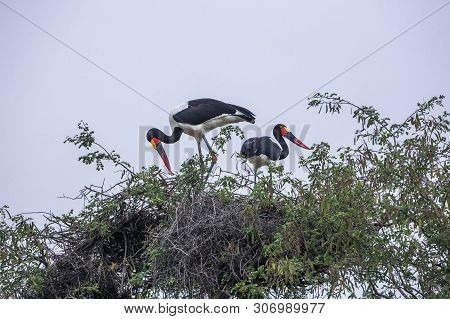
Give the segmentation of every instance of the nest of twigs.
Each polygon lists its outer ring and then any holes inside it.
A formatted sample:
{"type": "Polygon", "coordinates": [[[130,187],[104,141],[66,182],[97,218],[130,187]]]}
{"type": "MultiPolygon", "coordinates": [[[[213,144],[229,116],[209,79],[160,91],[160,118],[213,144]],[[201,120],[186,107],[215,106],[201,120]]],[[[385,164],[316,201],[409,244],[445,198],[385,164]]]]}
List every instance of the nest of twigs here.
{"type": "Polygon", "coordinates": [[[161,247],[164,253],[154,260],[154,271],[150,274],[159,287],[178,285],[177,291],[183,291],[186,287],[191,295],[207,297],[230,297],[227,293],[228,289],[245,277],[245,273],[250,269],[254,269],[265,262],[262,252],[263,245],[272,241],[277,229],[283,222],[283,217],[275,211],[266,215],[254,214],[246,210],[245,199],[241,198],[226,202],[208,194],[203,194],[191,200],[187,200],[180,204],[175,216],[171,216],[168,221],[169,226],[161,231],[153,234],[152,244],[161,247]]]}
{"type": "Polygon", "coordinates": [[[108,231],[104,232],[99,229],[89,229],[83,230],[73,226],[65,231],[59,240],[65,242],[60,253],[54,256],[54,260],[47,273],[40,298],[134,298],[142,294],[146,297],[190,297],[227,298],[232,287],[244,278],[247,272],[265,263],[262,251],[264,245],[271,242],[279,226],[283,224],[284,216],[276,207],[271,208],[269,213],[263,211],[259,213],[247,209],[249,204],[245,195],[226,200],[212,193],[203,192],[192,196],[186,196],[174,210],[167,211],[163,208],[148,207],[140,203],[129,202],[129,198],[123,198],[123,204],[118,206],[116,211],[103,221],[107,226],[108,231]]]}

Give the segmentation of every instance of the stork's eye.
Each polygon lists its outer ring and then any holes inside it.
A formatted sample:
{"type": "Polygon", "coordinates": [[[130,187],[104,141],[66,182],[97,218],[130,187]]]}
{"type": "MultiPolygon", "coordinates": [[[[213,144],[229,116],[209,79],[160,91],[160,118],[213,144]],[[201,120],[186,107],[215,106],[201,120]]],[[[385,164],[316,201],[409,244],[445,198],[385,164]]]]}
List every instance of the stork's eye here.
{"type": "Polygon", "coordinates": [[[156,150],[157,146],[161,143],[159,139],[155,138],[152,138],[151,141],[151,143],[154,149],[156,150]]]}
{"type": "Polygon", "coordinates": [[[282,128],[281,126],[281,131],[283,136],[285,136],[288,132],[289,134],[289,129],[285,126],[283,126],[282,128]]]}

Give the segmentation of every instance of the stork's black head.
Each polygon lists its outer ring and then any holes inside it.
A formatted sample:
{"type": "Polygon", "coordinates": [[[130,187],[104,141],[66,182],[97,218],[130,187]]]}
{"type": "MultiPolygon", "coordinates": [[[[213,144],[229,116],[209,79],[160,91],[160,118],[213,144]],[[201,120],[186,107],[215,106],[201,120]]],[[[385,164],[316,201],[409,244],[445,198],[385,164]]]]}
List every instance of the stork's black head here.
{"type": "Polygon", "coordinates": [[[286,125],[282,124],[277,124],[274,129],[273,133],[275,137],[279,137],[281,136],[289,140],[296,145],[305,149],[310,150],[310,148],[297,138],[296,138],[294,134],[290,132],[286,125]]]}
{"type": "Polygon", "coordinates": [[[273,130],[273,134],[276,136],[284,136],[285,134],[283,132],[289,131],[286,126],[287,125],[281,124],[277,124],[274,128],[273,130]]]}
{"type": "Polygon", "coordinates": [[[155,138],[159,140],[163,139],[162,138],[162,133],[159,129],[153,128],[148,131],[146,136],[148,141],[150,142],[155,138]]]}

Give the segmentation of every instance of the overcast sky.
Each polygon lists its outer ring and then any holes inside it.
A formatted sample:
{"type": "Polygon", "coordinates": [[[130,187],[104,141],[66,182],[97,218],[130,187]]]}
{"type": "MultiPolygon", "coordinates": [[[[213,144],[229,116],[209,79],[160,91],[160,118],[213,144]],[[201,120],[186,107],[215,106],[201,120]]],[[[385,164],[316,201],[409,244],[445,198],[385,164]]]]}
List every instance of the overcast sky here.
{"type": "MultiPolygon", "coordinates": [[[[139,145],[145,141],[145,136],[139,136],[139,128],[143,126],[167,126],[168,115],[122,84],[124,83],[166,110],[190,99],[210,97],[247,107],[256,113],[258,125],[283,123],[292,126],[308,145],[325,141],[335,148],[352,143],[355,125],[347,113],[338,117],[318,116],[315,111],[307,110],[305,101],[278,118],[274,117],[447,2],[443,0],[362,1],[358,0],[337,1],[239,0],[216,1],[206,0],[175,1],[47,0],[0,0],[0,205],[8,204],[13,212],[48,211],[62,213],[79,204],[57,198],[61,194],[74,195],[85,184],[101,182],[108,173],[100,173],[77,162],[80,151],[62,142],[66,136],[75,133],[77,121],[86,120],[96,132],[96,137],[108,147],[116,150],[137,169],[139,165],[139,145]],[[7,4],[123,82],[120,83],[6,7],[2,3],[7,4]]],[[[325,87],[322,91],[335,92],[356,103],[376,106],[385,115],[399,122],[413,111],[417,102],[438,94],[450,95],[450,4],[325,87]]],[[[181,154],[182,160],[195,150],[195,141],[183,137],[182,142],[188,149],[181,154]]],[[[175,147],[169,146],[167,150],[173,160],[175,147]]],[[[232,144],[233,151],[239,151],[240,145],[232,144]]],[[[155,152],[147,152],[146,157],[156,156],[155,152]]],[[[248,135],[261,134],[251,131],[248,135]]]]}

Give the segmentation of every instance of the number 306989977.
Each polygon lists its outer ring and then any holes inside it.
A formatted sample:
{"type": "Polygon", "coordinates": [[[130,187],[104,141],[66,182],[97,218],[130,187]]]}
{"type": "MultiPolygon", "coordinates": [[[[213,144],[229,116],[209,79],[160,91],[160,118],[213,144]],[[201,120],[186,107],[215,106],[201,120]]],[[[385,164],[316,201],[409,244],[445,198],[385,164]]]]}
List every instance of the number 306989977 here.
{"type": "Polygon", "coordinates": [[[322,313],[323,309],[324,309],[325,303],[254,303],[254,313],[259,314],[264,314],[268,313],[272,314],[293,313],[297,314],[300,313],[322,313]]]}

